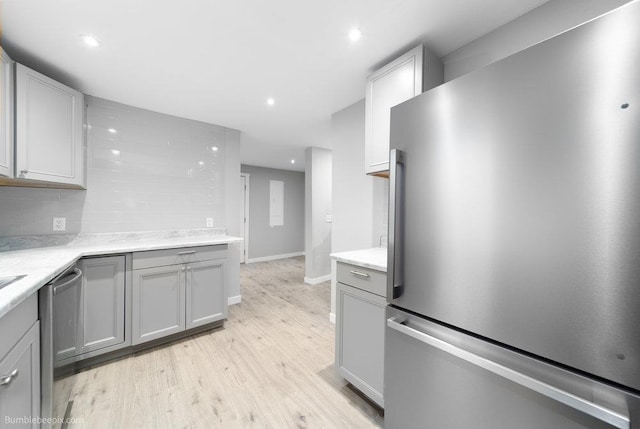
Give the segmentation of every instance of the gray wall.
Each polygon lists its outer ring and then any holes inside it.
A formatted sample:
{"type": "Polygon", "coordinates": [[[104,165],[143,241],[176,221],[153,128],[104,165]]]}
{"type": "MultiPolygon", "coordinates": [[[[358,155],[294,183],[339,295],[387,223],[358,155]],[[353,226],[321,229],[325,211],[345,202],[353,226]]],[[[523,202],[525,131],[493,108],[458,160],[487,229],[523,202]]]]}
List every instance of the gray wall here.
{"type": "Polygon", "coordinates": [[[331,229],[332,224],[326,221],[326,216],[332,214],[332,155],[331,151],[314,147],[308,147],[305,152],[305,282],[316,283],[331,275],[331,262],[329,257],[331,250],[331,229]]]}
{"type": "Polygon", "coordinates": [[[535,9],[447,55],[442,59],[445,66],[445,80],[448,81],[508,56],[549,38],[596,17],[630,1],[631,0],[551,0],[535,9]]]}
{"type": "Polygon", "coordinates": [[[289,171],[267,168],[245,165],[241,165],[241,172],[250,174],[249,181],[249,225],[248,258],[252,259],[304,252],[304,220],[305,174],[301,172],[289,171]],[[269,180],[278,180],[284,182],[284,226],[269,227],[269,180]]]}

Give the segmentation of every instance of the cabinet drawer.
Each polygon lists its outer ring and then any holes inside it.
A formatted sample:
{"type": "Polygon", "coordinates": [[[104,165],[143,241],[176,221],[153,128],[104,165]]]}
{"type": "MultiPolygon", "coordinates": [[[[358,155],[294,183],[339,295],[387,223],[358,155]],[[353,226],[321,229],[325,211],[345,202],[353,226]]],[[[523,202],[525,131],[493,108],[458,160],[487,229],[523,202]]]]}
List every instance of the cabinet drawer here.
{"type": "Polygon", "coordinates": [[[16,307],[0,318],[0,358],[1,360],[18,341],[31,327],[37,321],[37,292],[32,295],[16,307]]]}
{"type": "Polygon", "coordinates": [[[379,271],[354,265],[337,262],[337,281],[344,284],[376,294],[381,296],[386,297],[386,273],[379,271]]]}
{"type": "Polygon", "coordinates": [[[227,245],[204,246],[179,248],[138,252],[133,253],[133,269],[138,269],[179,264],[226,258],[227,254],[227,245]]]}

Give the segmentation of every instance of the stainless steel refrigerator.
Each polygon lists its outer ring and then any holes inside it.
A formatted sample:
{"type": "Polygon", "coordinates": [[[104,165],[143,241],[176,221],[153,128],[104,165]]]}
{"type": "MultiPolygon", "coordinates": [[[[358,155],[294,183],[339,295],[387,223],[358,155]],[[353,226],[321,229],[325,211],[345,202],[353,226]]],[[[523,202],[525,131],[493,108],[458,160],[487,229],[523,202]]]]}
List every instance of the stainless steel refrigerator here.
{"type": "Polygon", "coordinates": [[[384,388],[386,428],[640,428],[640,3],[636,1],[484,68],[454,80],[391,109],[391,135],[388,290],[384,388]]]}

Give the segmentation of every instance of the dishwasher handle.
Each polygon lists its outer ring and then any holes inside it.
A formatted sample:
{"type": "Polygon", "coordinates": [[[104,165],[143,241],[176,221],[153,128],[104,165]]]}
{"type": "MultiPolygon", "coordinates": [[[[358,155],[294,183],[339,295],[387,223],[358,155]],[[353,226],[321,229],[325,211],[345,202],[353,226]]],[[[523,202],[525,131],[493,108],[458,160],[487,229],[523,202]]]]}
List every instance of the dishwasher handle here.
{"type": "Polygon", "coordinates": [[[556,401],[620,429],[631,429],[630,418],[607,408],[587,400],[495,362],[458,347],[452,344],[408,326],[394,316],[387,320],[388,327],[442,351],[495,374],[556,401]]]}
{"type": "Polygon", "coordinates": [[[55,295],[68,287],[76,282],[82,275],[82,271],[78,268],[74,268],[72,271],[68,272],[68,274],[58,280],[64,280],[68,278],[69,279],[61,283],[57,283],[57,281],[53,283],[53,295],[55,295]]]}

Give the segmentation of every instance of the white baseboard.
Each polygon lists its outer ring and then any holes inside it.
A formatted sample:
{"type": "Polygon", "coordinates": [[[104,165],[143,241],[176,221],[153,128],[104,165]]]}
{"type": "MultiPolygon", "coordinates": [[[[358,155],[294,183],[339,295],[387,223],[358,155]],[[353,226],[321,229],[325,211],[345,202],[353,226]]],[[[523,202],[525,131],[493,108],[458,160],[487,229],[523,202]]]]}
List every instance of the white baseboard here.
{"type": "Polygon", "coordinates": [[[331,274],[330,274],[323,276],[314,278],[304,277],[304,281],[306,284],[315,285],[326,281],[330,281],[331,279],[331,274]]]}
{"type": "Polygon", "coordinates": [[[330,313],[329,315],[329,319],[331,323],[335,324],[336,322],[336,315],[334,313],[330,313]]]}
{"type": "Polygon", "coordinates": [[[228,305],[233,305],[241,303],[241,295],[237,295],[237,296],[228,297],[228,305]]]}
{"type": "Polygon", "coordinates": [[[261,262],[282,259],[283,259],[300,256],[304,256],[305,252],[296,252],[294,253],[284,254],[268,256],[255,258],[251,258],[247,259],[247,263],[261,262]]]}

